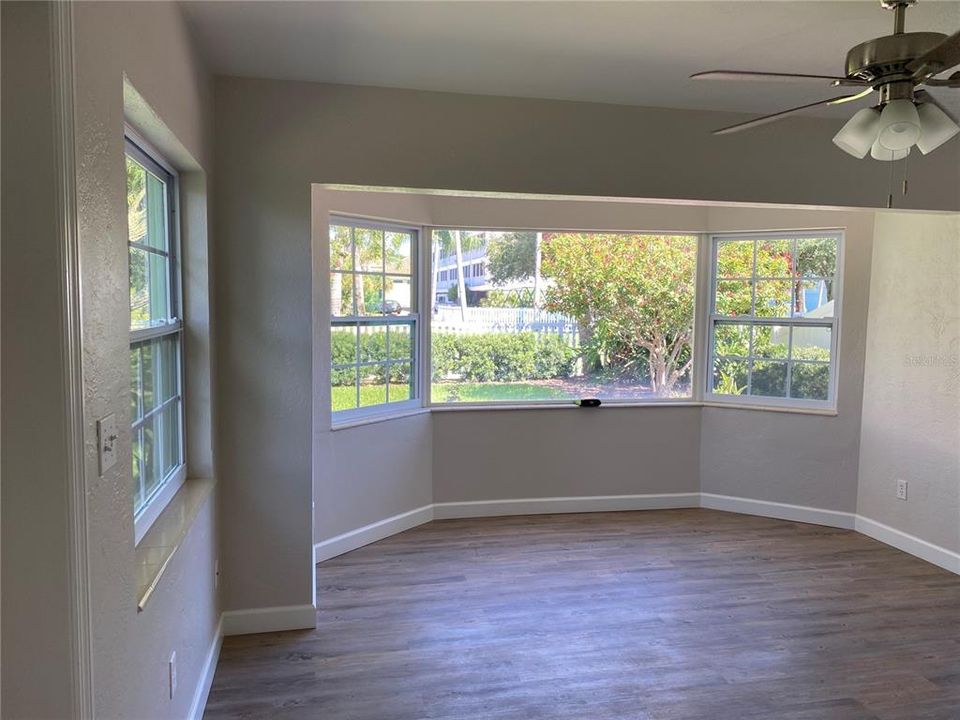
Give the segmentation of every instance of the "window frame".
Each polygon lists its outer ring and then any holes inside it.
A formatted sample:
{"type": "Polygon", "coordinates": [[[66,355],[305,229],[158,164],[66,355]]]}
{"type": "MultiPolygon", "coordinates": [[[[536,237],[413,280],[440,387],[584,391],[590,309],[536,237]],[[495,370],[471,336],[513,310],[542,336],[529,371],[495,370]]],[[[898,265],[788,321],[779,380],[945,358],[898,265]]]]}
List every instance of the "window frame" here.
{"type": "MultiPolygon", "coordinates": [[[[845,236],[843,228],[802,230],[710,233],[709,237],[708,294],[706,300],[705,354],[702,358],[701,388],[703,403],[728,406],[751,406],[784,410],[837,412],[837,379],[839,374],[841,329],[843,296],[843,273],[845,250],[845,236]],[[837,260],[833,278],[834,286],[833,313],[830,318],[777,317],[759,318],[755,315],[741,316],[722,315],[716,312],[716,304],[718,277],[718,249],[721,242],[738,241],[750,241],[755,244],[765,240],[794,240],[799,239],[834,239],[837,244],[837,260]],[[756,326],[818,327],[831,328],[828,392],[826,401],[799,398],[725,394],[713,392],[713,371],[715,359],[715,327],[719,324],[728,324],[756,326]]],[[[756,255],[750,281],[755,293],[756,271],[756,255]]],[[[793,361],[788,359],[787,391],[793,361]]],[[[790,343],[792,353],[792,331],[790,343]]]]}
{"type": "MultiPolygon", "coordinates": [[[[332,273],[337,272],[347,275],[379,274],[382,278],[403,273],[387,273],[384,262],[379,273],[359,272],[355,269],[347,271],[329,266],[330,246],[329,242],[330,228],[335,225],[348,227],[406,233],[410,235],[410,259],[411,307],[408,315],[394,316],[388,314],[335,316],[330,311],[326,320],[331,331],[330,346],[328,350],[329,372],[326,381],[332,393],[332,373],[337,369],[344,369],[332,363],[332,329],[337,326],[390,325],[411,326],[411,364],[410,381],[413,391],[413,397],[399,402],[386,402],[368,406],[335,411],[329,406],[332,429],[353,425],[359,421],[380,419],[406,415],[423,407],[421,372],[423,353],[422,328],[421,251],[423,228],[419,226],[339,213],[330,213],[325,227],[328,271],[326,280],[328,296],[330,291],[330,280],[332,273]]],[[[354,367],[384,363],[361,363],[358,355],[354,367]]],[[[397,364],[390,361],[388,349],[386,365],[397,364]]]]}
{"type": "MultiPolygon", "coordinates": [[[[640,235],[658,235],[696,238],[696,259],[694,273],[693,331],[691,338],[691,354],[693,361],[690,370],[690,394],[683,397],[642,397],[601,399],[603,406],[625,407],[648,406],[686,406],[702,404],[697,372],[703,363],[697,349],[700,345],[701,301],[701,277],[703,261],[702,241],[705,236],[704,231],[602,229],[527,227],[478,226],[465,223],[461,225],[448,224],[423,226],[424,243],[429,246],[429,252],[425,252],[424,277],[432,278],[433,242],[433,232],[441,230],[462,231],[566,233],[640,235]]],[[[432,411],[451,411],[477,409],[510,409],[576,407],[575,402],[578,398],[561,398],[538,400],[495,400],[464,402],[433,402],[432,397],[432,303],[429,322],[423,322],[423,356],[430,362],[422,362],[421,382],[428,391],[424,393],[424,406],[432,411]]],[[[475,261],[471,260],[465,263],[464,267],[475,261]]],[[[484,275],[488,269],[484,261],[484,275]]]]}
{"type": "MultiPolygon", "coordinates": [[[[180,463],[165,476],[139,509],[134,498],[134,541],[138,544],[184,483],[187,476],[184,345],[185,339],[183,309],[181,245],[179,195],[179,173],[162,155],[130,127],[125,125],[124,140],[124,163],[128,156],[152,173],[166,182],[168,249],[164,254],[168,257],[168,323],[129,331],[129,349],[152,340],[172,337],[176,337],[177,394],[151,410],[149,414],[130,422],[132,449],[133,434],[148,418],[160,412],[171,403],[178,403],[180,463]]],[[[128,258],[131,245],[128,232],[126,243],[128,258]]],[[[158,252],[155,247],[147,252],[158,252]]],[[[127,315],[129,324],[129,308],[127,315]]]]}

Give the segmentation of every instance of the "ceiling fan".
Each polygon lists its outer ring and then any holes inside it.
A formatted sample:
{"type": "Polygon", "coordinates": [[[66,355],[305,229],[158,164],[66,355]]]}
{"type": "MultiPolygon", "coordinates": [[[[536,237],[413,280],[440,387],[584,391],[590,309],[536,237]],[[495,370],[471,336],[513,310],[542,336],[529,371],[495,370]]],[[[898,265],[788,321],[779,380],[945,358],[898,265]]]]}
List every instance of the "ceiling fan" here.
{"type": "Polygon", "coordinates": [[[756,127],[813,107],[846,103],[878,92],[877,104],[854,114],[832,141],[851,156],[862,158],[869,152],[874,159],[888,161],[906,158],[914,144],[926,155],[960,132],[957,122],[933,96],[917,86],[960,88],[960,70],[947,77],[935,77],[960,64],[960,30],[949,36],[938,32],[905,32],[906,9],[918,0],[881,0],[881,6],[894,12],[894,34],[869,40],[854,47],[847,52],[845,76],[831,76],[789,73],[715,70],[693,74],[691,79],[804,82],[829,81],[832,86],[852,87],[852,93],[800,106],[715,130],[716,135],[732,133],[756,127]]]}

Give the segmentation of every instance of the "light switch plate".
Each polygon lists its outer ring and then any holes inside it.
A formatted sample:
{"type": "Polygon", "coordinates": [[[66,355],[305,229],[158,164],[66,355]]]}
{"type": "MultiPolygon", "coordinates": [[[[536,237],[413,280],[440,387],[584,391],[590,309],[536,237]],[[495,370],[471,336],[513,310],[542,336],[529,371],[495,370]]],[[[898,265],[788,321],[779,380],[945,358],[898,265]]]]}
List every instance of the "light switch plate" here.
{"type": "Polygon", "coordinates": [[[97,420],[97,430],[99,454],[99,467],[101,476],[115,464],[117,459],[117,446],[118,436],[116,420],[114,413],[97,420]]]}

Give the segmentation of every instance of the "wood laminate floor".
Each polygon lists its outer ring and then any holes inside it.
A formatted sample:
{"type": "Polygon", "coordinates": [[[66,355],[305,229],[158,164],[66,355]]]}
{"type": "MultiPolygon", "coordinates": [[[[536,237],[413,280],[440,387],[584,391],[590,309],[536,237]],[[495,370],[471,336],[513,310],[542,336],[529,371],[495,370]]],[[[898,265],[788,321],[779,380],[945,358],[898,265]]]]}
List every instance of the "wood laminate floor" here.
{"type": "Polygon", "coordinates": [[[205,718],[307,718],[321,720],[519,719],[580,720],[960,720],[960,577],[850,531],[714,511],[696,509],[436,521],[320,564],[317,573],[319,610],[317,630],[225,638],[205,718]]]}

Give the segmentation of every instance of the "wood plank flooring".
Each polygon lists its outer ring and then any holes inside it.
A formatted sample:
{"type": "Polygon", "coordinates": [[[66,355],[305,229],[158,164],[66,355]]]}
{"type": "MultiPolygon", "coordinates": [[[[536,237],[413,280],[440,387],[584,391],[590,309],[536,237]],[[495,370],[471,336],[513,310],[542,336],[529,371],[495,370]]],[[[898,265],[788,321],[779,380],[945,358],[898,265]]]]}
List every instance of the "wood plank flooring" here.
{"type": "Polygon", "coordinates": [[[346,720],[609,720],[960,720],[960,577],[853,532],[715,511],[694,509],[436,521],[318,565],[318,630],[226,638],[204,717],[346,720]]]}

